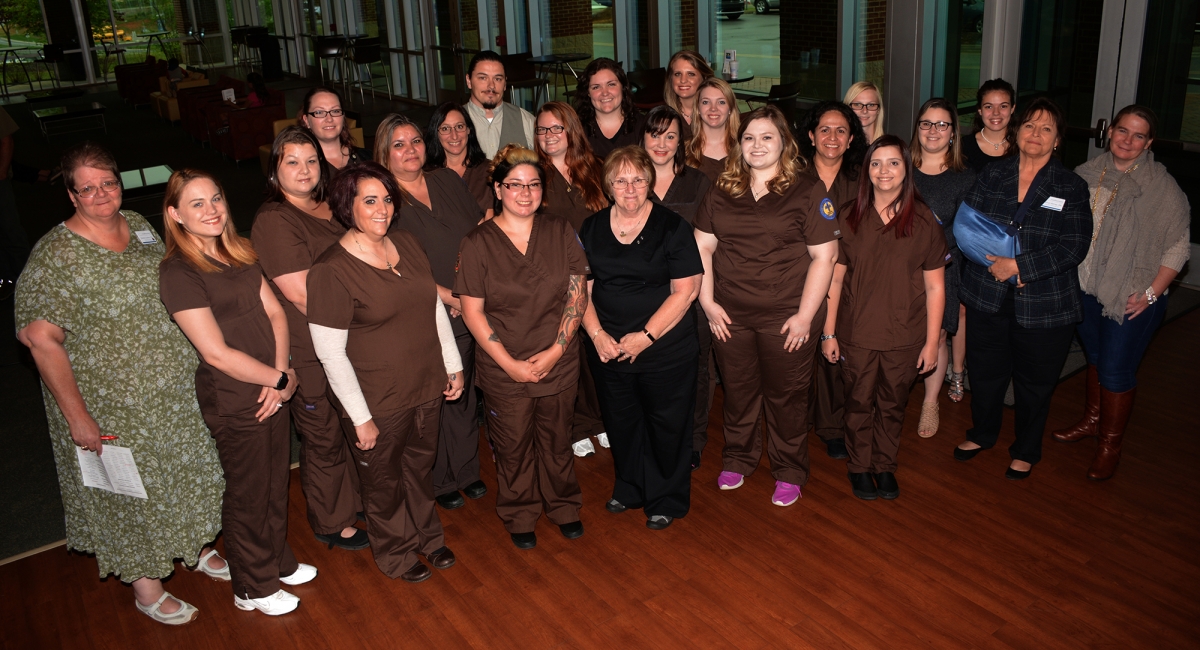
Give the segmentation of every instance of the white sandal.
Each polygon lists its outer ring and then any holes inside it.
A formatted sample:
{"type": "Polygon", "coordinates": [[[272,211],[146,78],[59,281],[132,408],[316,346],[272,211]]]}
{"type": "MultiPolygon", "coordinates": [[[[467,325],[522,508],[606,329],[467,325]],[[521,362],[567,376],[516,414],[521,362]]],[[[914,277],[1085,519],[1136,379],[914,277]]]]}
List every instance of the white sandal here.
{"type": "Polygon", "coordinates": [[[167,625],[178,626],[187,624],[195,620],[199,612],[195,607],[177,598],[174,599],[180,604],[180,609],[173,613],[167,614],[161,612],[161,605],[168,598],[173,598],[169,592],[164,591],[161,597],[154,603],[148,606],[144,606],[135,599],[135,604],[140,611],[156,621],[167,625]]]}
{"type": "Polygon", "coordinates": [[[216,581],[230,582],[231,578],[228,560],[225,561],[225,566],[221,569],[214,569],[209,566],[208,561],[211,557],[216,556],[221,559],[216,549],[212,549],[201,557],[199,563],[193,571],[199,571],[216,581]]]}

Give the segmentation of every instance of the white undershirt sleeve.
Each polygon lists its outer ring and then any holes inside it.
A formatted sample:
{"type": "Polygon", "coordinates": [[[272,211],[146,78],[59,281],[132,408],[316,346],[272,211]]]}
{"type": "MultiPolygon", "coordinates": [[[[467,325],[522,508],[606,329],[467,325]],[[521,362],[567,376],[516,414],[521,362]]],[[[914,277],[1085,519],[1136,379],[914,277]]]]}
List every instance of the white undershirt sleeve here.
{"type": "Polygon", "coordinates": [[[449,316],[439,296],[436,296],[436,304],[435,319],[445,368],[447,375],[463,371],[463,363],[456,342],[449,316]]]}
{"type": "Polygon", "coordinates": [[[355,426],[359,426],[371,420],[372,417],[363,394],[354,369],[346,353],[346,345],[348,338],[348,330],[336,329],[309,323],[309,327],[315,351],[323,366],[328,382],[355,426]]]}

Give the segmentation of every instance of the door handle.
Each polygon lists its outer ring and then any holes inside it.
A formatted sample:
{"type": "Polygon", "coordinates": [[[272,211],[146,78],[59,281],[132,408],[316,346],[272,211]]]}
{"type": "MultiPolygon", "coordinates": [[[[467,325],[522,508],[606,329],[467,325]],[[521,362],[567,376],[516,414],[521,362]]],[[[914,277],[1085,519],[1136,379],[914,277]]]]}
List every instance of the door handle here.
{"type": "Polygon", "coordinates": [[[1106,119],[1100,118],[1096,124],[1096,133],[1094,141],[1095,147],[1102,150],[1105,149],[1108,141],[1108,136],[1107,131],[1108,123],[1106,119]]]}

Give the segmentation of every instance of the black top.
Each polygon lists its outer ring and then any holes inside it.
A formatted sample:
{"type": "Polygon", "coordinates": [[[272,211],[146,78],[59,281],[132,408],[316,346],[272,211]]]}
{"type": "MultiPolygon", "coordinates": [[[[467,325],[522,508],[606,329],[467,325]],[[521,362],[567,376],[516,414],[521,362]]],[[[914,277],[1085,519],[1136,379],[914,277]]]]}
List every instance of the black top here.
{"type": "Polygon", "coordinates": [[[689,224],[693,222],[697,209],[711,187],[712,183],[704,173],[697,169],[686,166],[676,175],[667,191],[665,196],[660,200],[651,187],[649,198],[655,203],[663,206],[679,215],[689,224]]]}
{"type": "Polygon", "coordinates": [[[614,150],[621,147],[631,145],[641,145],[643,140],[642,133],[646,116],[635,109],[633,116],[624,122],[613,138],[606,138],[594,120],[585,126],[590,144],[595,156],[603,163],[609,154],[614,150]]]}
{"type": "Polygon", "coordinates": [[[967,160],[968,166],[974,170],[977,175],[988,165],[994,162],[1004,159],[1007,156],[991,156],[983,152],[978,143],[974,134],[970,134],[961,139],[962,151],[967,160]]]}
{"type": "Polygon", "coordinates": [[[957,249],[952,227],[954,218],[961,202],[974,185],[977,173],[969,168],[960,172],[947,170],[935,175],[926,174],[918,169],[914,169],[914,182],[925,204],[931,209],[936,220],[944,229],[948,248],[957,249]]]}
{"type": "MultiPolygon", "coordinates": [[[[603,329],[618,341],[627,333],[640,331],[671,294],[671,281],[702,274],[703,267],[692,229],[680,216],[658,204],[652,207],[641,232],[630,244],[621,244],[612,232],[609,209],[602,210],[587,219],[578,234],[587,254],[593,282],[591,297],[603,329]]],[[[608,367],[621,372],[657,372],[685,363],[694,363],[699,352],[693,310],[687,309],[679,323],[662,335],[633,362],[612,360],[607,363],[608,367]]],[[[594,347],[588,345],[589,353],[595,355],[594,347]]]]}

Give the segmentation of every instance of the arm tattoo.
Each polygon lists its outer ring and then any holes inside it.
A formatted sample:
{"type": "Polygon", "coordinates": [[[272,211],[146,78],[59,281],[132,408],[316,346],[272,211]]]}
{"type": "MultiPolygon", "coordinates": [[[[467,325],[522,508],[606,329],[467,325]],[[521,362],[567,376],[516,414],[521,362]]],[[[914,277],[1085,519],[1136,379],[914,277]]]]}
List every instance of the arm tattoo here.
{"type": "Polygon", "coordinates": [[[495,342],[499,342],[500,340],[498,336],[495,332],[496,331],[492,331],[489,335],[487,339],[488,341],[495,342]]]}
{"type": "Polygon", "coordinates": [[[565,349],[573,338],[587,309],[588,301],[588,295],[583,275],[571,275],[568,289],[567,302],[564,310],[556,342],[565,349]]]}

